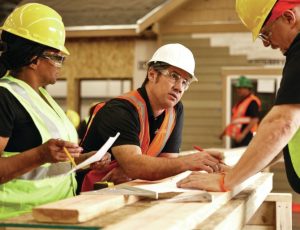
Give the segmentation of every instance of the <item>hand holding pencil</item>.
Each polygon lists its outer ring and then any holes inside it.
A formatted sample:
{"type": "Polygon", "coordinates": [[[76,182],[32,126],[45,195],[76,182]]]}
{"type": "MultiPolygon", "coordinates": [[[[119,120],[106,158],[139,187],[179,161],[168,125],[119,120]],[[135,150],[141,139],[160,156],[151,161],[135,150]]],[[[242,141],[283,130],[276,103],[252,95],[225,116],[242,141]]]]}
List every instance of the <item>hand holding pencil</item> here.
{"type": "Polygon", "coordinates": [[[65,141],[61,139],[51,139],[46,142],[37,148],[38,153],[40,158],[42,162],[40,163],[54,163],[67,161],[71,161],[74,167],[76,164],[74,160],[74,158],[80,157],[79,156],[82,151],[82,149],[78,144],[67,141],[65,141]]]}
{"type": "Polygon", "coordinates": [[[69,159],[73,166],[74,167],[76,167],[76,163],[75,163],[74,159],[69,152],[66,147],[63,147],[64,151],[69,159]]]}
{"type": "Polygon", "coordinates": [[[194,145],[193,147],[194,149],[199,151],[200,152],[206,152],[213,156],[214,157],[218,159],[222,162],[223,162],[224,158],[224,153],[219,151],[213,150],[205,150],[199,146],[198,145],[194,145]]]}
{"type": "Polygon", "coordinates": [[[228,171],[231,167],[225,164],[224,159],[224,153],[216,150],[205,150],[199,146],[198,145],[194,145],[193,148],[198,151],[202,153],[206,153],[213,157],[217,160],[218,160],[218,163],[212,166],[213,165],[209,165],[213,170],[215,172],[223,172],[228,171]]]}

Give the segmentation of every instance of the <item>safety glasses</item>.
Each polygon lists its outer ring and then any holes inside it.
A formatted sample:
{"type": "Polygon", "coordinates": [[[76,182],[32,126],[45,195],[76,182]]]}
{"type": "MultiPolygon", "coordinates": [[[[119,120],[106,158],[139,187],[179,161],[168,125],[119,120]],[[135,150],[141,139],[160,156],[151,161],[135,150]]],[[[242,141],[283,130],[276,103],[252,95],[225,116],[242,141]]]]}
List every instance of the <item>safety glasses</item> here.
{"type": "Polygon", "coordinates": [[[175,72],[169,72],[171,71],[164,69],[166,70],[159,70],[159,74],[160,73],[164,76],[168,78],[173,84],[178,84],[176,83],[181,82],[182,87],[185,92],[188,89],[191,82],[191,81],[188,80],[183,77],[179,74],[175,72]]]}
{"type": "Polygon", "coordinates": [[[281,18],[282,15],[280,16],[272,22],[266,27],[265,26],[260,34],[259,32],[258,38],[260,38],[263,42],[268,43],[270,43],[270,41],[272,37],[272,29],[276,21],[280,18],[281,18]]]}
{"type": "Polygon", "coordinates": [[[55,53],[50,53],[44,52],[46,53],[43,53],[40,57],[48,60],[50,63],[56,67],[60,68],[62,67],[66,57],[63,55],[62,55],[55,53]]]}

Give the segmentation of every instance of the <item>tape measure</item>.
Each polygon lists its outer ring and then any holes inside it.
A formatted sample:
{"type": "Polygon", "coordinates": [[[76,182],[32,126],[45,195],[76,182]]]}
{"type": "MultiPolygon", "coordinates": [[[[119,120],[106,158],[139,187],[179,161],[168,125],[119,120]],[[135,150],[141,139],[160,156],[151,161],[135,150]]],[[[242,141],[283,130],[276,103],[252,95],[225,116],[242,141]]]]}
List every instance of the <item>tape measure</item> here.
{"type": "Polygon", "coordinates": [[[93,190],[97,190],[105,188],[110,188],[114,187],[114,183],[112,182],[105,181],[102,181],[94,183],[94,185],[93,190]]]}

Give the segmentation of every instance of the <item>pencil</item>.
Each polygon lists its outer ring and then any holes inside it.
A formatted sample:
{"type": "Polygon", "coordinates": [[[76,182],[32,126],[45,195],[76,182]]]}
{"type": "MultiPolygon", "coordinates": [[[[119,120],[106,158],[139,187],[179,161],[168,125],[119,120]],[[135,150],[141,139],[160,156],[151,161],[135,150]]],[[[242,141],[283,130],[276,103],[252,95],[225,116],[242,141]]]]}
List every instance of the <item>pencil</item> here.
{"type": "Polygon", "coordinates": [[[204,151],[200,146],[195,145],[193,146],[195,150],[197,150],[201,152],[204,151]]]}
{"type": "Polygon", "coordinates": [[[76,167],[76,164],[73,158],[66,148],[64,147],[63,146],[64,151],[71,162],[74,167],[76,167]]]}

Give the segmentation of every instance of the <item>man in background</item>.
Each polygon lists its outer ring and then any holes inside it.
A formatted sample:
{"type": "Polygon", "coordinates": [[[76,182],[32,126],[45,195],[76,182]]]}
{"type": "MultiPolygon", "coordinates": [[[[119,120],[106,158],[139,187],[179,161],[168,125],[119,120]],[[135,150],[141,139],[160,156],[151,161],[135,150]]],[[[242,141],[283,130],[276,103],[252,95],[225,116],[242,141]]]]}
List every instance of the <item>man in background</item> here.
{"type": "Polygon", "coordinates": [[[244,76],[240,76],[235,86],[238,99],[237,103],[233,106],[232,111],[231,123],[226,127],[220,136],[220,140],[226,135],[231,136],[232,143],[232,147],[240,147],[248,145],[252,139],[257,129],[258,124],[259,120],[259,114],[261,107],[261,102],[259,98],[252,93],[253,86],[252,81],[244,76]]]}

